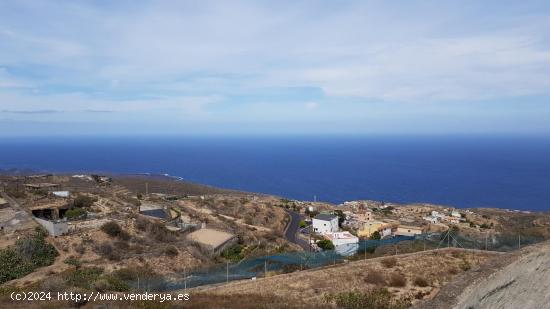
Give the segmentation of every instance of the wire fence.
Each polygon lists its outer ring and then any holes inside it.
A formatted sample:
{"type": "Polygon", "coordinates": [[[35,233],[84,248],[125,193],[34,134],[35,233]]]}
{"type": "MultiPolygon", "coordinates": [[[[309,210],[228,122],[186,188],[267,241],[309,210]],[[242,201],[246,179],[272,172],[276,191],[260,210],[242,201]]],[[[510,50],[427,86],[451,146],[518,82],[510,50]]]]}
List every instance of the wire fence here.
{"type": "Polygon", "coordinates": [[[279,254],[246,259],[236,263],[225,263],[181,273],[178,277],[169,281],[162,279],[136,280],[131,285],[136,288],[140,288],[155,291],[164,291],[184,289],[214,284],[221,284],[237,280],[262,278],[272,273],[286,273],[301,270],[312,269],[341,263],[351,260],[356,260],[388,255],[407,253],[451,247],[469,249],[499,251],[511,251],[527,245],[543,241],[542,237],[525,236],[509,234],[494,234],[479,238],[474,238],[458,233],[446,232],[448,233],[434,233],[411,236],[398,236],[380,240],[361,240],[358,244],[339,246],[334,250],[315,252],[304,251],[279,254]]]}

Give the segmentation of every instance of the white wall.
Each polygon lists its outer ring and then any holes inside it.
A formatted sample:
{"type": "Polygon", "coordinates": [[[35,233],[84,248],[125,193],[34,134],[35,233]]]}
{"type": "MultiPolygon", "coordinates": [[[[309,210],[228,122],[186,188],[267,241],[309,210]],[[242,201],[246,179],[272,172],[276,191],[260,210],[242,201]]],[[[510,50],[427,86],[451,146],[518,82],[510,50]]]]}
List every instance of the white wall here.
{"type": "Polygon", "coordinates": [[[313,218],[313,231],[316,233],[322,234],[332,232],[336,232],[339,230],[338,223],[338,217],[336,217],[330,221],[321,220],[313,218]]]}
{"type": "Polygon", "coordinates": [[[68,226],[67,222],[54,222],[34,217],[35,220],[48,231],[49,234],[53,236],[59,236],[67,233],[68,231],[68,226]]]}

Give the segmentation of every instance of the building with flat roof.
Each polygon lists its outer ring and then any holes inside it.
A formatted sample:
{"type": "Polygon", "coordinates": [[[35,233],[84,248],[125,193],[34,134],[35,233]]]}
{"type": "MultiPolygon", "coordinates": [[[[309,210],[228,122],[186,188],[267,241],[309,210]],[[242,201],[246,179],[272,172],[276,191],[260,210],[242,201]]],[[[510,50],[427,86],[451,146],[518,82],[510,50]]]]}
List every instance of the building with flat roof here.
{"type": "Polygon", "coordinates": [[[339,216],[327,214],[318,214],[318,215],[314,217],[312,222],[313,230],[316,233],[322,234],[334,232],[339,232],[338,217],[339,216]]]}

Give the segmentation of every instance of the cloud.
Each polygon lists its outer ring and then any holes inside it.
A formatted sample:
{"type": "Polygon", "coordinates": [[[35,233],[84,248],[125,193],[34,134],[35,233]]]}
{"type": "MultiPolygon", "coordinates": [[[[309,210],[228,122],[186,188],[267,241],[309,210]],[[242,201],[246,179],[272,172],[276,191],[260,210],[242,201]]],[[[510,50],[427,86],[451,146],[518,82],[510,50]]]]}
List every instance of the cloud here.
{"type": "Polygon", "coordinates": [[[0,113],[22,114],[50,114],[63,113],[63,111],[55,110],[0,110],[0,113]]]}
{"type": "MultiPolygon", "coordinates": [[[[550,23],[548,6],[535,3],[515,3],[505,8],[497,2],[481,2],[468,5],[438,2],[393,4],[388,2],[252,2],[248,1],[146,2],[119,1],[109,3],[73,2],[1,1],[0,9],[0,109],[25,112],[53,110],[74,113],[89,113],[81,118],[107,119],[123,113],[153,118],[160,124],[173,116],[208,121],[221,121],[224,117],[239,122],[255,117],[267,122],[278,122],[282,114],[299,123],[306,119],[360,122],[366,114],[377,114],[379,101],[389,106],[400,103],[406,114],[421,113],[426,117],[432,117],[432,105],[447,106],[450,112],[458,101],[473,106],[484,100],[503,101],[550,97],[550,23]],[[316,91],[273,94],[285,89],[312,89],[316,91]],[[297,104],[304,104],[302,110],[289,115],[288,109],[296,108],[297,104]]],[[[477,112],[495,114],[500,105],[480,108],[477,112]]]]}
{"type": "Polygon", "coordinates": [[[320,105],[316,102],[306,102],[305,104],[305,108],[310,111],[316,110],[319,106],[320,105]]]}

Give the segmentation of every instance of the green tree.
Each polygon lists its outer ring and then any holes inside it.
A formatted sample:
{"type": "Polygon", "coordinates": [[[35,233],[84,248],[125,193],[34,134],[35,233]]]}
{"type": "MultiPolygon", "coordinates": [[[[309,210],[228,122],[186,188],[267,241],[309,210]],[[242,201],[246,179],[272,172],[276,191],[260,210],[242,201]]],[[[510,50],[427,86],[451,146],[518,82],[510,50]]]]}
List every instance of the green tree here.
{"type": "Polygon", "coordinates": [[[303,220],[302,219],[299,223],[299,227],[301,228],[305,228],[307,225],[305,221],[303,220]]]}
{"type": "Polygon", "coordinates": [[[333,250],[335,247],[331,240],[324,239],[319,241],[318,240],[317,245],[323,250],[333,250]]]}

